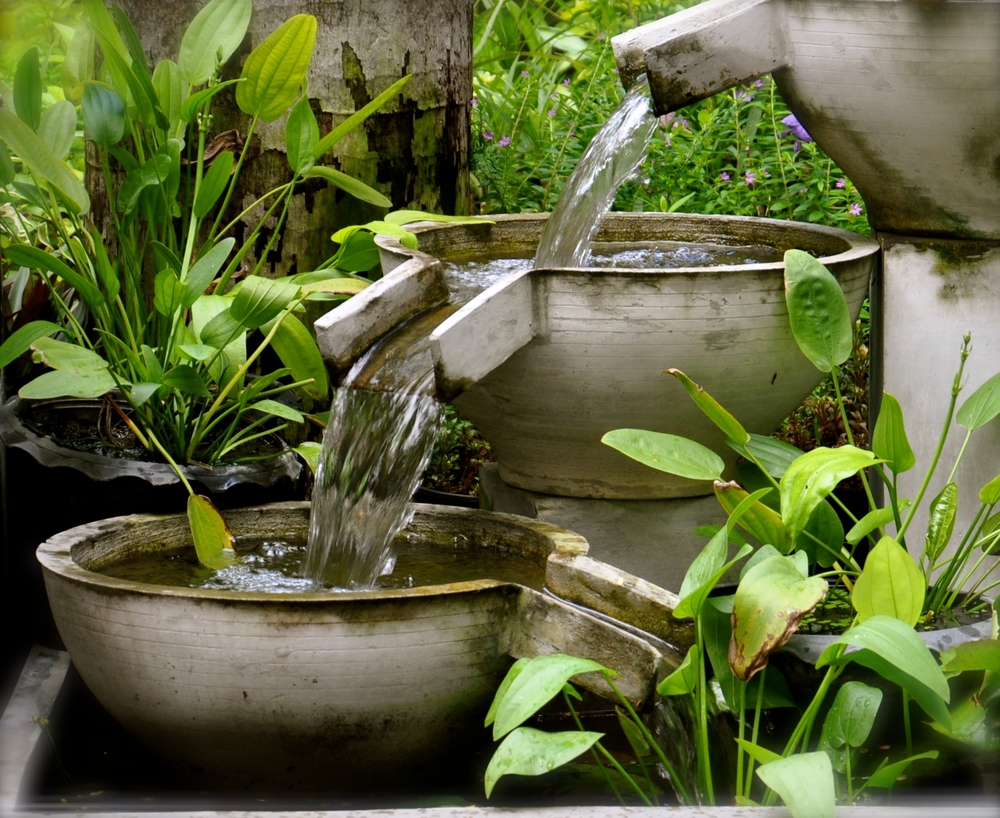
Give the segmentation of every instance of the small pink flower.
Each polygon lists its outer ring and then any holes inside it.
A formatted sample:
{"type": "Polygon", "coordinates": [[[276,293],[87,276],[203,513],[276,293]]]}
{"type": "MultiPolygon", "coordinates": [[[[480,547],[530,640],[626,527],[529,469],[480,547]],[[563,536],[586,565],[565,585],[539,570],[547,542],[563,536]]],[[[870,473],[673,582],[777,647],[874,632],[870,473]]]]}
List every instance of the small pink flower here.
{"type": "Polygon", "coordinates": [[[511,138],[505,135],[501,137],[498,143],[499,147],[508,147],[511,143],[511,138]]]}
{"type": "Polygon", "coordinates": [[[521,77],[524,78],[528,78],[530,73],[526,70],[522,70],[521,73],[521,77]]]}
{"type": "Polygon", "coordinates": [[[478,105],[478,100],[476,97],[472,97],[469,102],[470,105],[474,107],[478,105]]]}
{"type": "Polygon", "coordinates": [[[860,216],[863,212],[860,204],[856,203],[852,203],[849,208],[849,213],[854,216],[860,216]]]}
{"type": "Polygon", "coordinates": [[[483,131],[481,135],[485,141],[493,141],[494,137],[494,133],[489,131],[483,131]]]}
{"type": "Polygon", "coordinates": [[[724,181],[730,181],[731,177],[729,173],[727,172],[722,172],[720,175],[721,180],[724,181]]]}
{"type": "Polygon", "coordinates": [[[842,189],[846,187],[847,179],[842,177],[835,184],[835,188],[842,189]]]}
{"type": "Polygon", "coordinates": [[[565,87],[569,87],[571,83],[571,82],[570,78],[566,77],[568,78],[563,79],[561,83],[561,85],[565,87]]]}
{"type": "Polygon", "coordinates": [[[550,117],[554,117],[558,114],[556,109],[551,109],[547,111],[547,115],[550,117]]]}
{"type": "Polygon", "coordinates": [[[756,179],[756,174],[750,171],[746,171],[744,178],[745,184],[748,186],[754,186],[756,179]]]}

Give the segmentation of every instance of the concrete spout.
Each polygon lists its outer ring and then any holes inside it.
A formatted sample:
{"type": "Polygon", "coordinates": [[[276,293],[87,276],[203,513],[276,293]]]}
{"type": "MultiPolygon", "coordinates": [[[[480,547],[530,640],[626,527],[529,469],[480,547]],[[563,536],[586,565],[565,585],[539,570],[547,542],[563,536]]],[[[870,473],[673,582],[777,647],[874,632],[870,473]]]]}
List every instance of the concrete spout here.
{"type": "Polygon", "coordinates": [[[781,0],[723,0],[703,4],[615,37],[611,42],[624,84],[628,86],[644,72],[648,75],[656,113],[664,114],[769,73],[788,64],[782,20],[784,9],[781,0]]]}
{"type": "Polygon", "coordinates": [[[881,232],[910,236],[1000,241],[1000,95],[995,92],[1000,69],[1000,0],[931,3],[895,0],[712,0],[614,38],[612,42],[625,85],[644,72],[648,75],[655,109],[662,114],[770,72],[788,107],[813,138],[855,184],[865,200],[870,224],[881,232]]]}

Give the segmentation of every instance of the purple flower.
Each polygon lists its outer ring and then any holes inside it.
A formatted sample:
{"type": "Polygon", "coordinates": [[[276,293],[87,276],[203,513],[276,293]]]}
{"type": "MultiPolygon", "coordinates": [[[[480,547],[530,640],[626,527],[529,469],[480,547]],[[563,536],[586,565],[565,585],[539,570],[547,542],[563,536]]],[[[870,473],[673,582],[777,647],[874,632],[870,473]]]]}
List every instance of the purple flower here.
{"type": "Polygon", "coordinates": [[[530,73],[526,70],[522,70],[521,73],[521,77],[524,78],[528,78],[530,73]]]}
{"type": "Polygon", "coordinates": [[[547,111],[547,115],[550,117],[554,117],[558,114],[556,109],[551,109],[547,111]]]}
{"type": "Polygon", "coordinates": [[[571,82],[570,78],[566,77],[568,78],[563,79],[561,83],[561,85],[565,87],[569,87],[571,83],[571,82]]]}
{"type": "Polygon", "coordinates": [[[842,177],[835,184],[835,188],[842,189],[846,187],[847,179],[842,177]]]}
{"type": "Polygon", "coordinates": [[[756,180],[756,174],[750,171],[746,171],[744,178],[745,184],[748,186],[753,186],[756,180]]]}
{"type": "Polygon", "coordinates": [[[849,213],[854,216],[860,216],[862,213],[862,208],[860,204],[856,203],[852,203],[849,208],[849,213]]]}
{"type": "Polygon", "coordinates": [[[499,147],[508,147],[511,143],[511,138],[505,135],[501,137],[498,143],[499,147]]]}
{"type": "Polygon", "coordinates": [[[738,88],[735,92],[735,98],[737,101],[748,102],[752,101],[754,99],[754,95],[747,90],[748,89],[738,88]]]}
{"type": "Polygon", "coordinates": [[[489,131],[483,131],[481,135],[485,141],[493,141],[494,137],[494,133],[489,131]]]}
{"type": "Polygon", "coordinates": [[[724,181],[730,181],[731,177],[729,173],[724,171],[720,175],[721,180],[724,181]]]}
{"type": "Polygon", "coordinates": [[[665,147],[670,148],[672,145],[671,139],[668,136],[665,140],[665,147]]]}
{"type": "Polygon", "coordinates": [[[764,83],[762,79],[757,79],[754,84],[757,88],[762,88],[764,87],[764,83]]]}
{"type": "Polygon", "coordinates": [[[796,139],[793,144],[793,153],[797,153],[801,151],[802,147],[802,142],[798,139],[796,139]]]}
{"type": "Polygon", "coordinates": [[[478,105],[478,100],[476,97],[472,97],[469,102],[470,105],[474,107],[478,105]]]}
{"type": "Polygon", "coordinates": [[[790,114],[782,119],[782,123],[787,127],[788,131],[803,143],[808,143],[814,141],[809,134],[796,118],[794,114],[790,114]]]}

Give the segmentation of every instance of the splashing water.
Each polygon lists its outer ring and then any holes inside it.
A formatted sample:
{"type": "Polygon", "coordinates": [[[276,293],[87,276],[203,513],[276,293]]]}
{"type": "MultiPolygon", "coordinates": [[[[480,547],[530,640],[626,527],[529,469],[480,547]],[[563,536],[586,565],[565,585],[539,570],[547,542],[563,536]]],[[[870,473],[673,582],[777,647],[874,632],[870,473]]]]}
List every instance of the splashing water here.
{"type": "Polygon", "coordinates": [[[379,576],[393,568],[392,539],[410,521],[409,502],[430,459],[442,416],[441,406],[431,397],[404,392],[388,393],[339,388],[335,394],[329,425],[324,435],[313,492],[307,552],[301,573],[316,583],[331,587],[357,589],[372,587],[379,576]]]}
{"type": "Polygon", "coordinates": [[[634,174],[645,157],[658,121],[653,114],[647,81],[644,76],[628,92],[619,106],[588,146],[567,183],[542,236],[535,258],[535,269],[545,269],[588,266],[591,240],[596,233],[603,215],[610,209],[619,187],[634,174]]]}

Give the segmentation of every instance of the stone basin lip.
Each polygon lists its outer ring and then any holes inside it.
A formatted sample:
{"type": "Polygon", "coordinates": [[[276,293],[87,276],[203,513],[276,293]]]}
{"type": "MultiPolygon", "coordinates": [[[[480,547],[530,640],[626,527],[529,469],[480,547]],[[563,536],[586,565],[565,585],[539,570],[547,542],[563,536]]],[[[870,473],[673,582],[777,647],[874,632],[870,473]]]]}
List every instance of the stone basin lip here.
{"type": "MultiPolygon", "coordinates": [[[[55,535],[38,547],[36,555],[42,566],[53,572],[91,587],[143,595],[151,595],[223,602],[249,602],[272,605],[330,604],[426,597],[432,595],[461,594],[516,584],[512,582],[484,578],[444,584],[404,588],[339,591],[311,591],[271,593],[171,586],[112,577],[81,566],[77,559],[87,549],[118,530],[125,523],[134,528],[146,525],[169,525],[162,538],[173,539],[176,535],[175,528],[187,525],[186,515],[137,514],[106,519],[82,525],[55,535]]],[[[474,510],[478,519],[516,526],[532,531],[553,545],[551,555],[563,557],[587,556],[589,545],[583,537],[551,524],[510,514],[474,510]]],[[[308,526],[309,501],[292,501],[267,505],[269,514],[280,514],[287,525],[273,525],[272,529],[278,537],[299,519],[299,527],[308,526]]],[[[416,506],[414,517],[441,522],[467,517],[467,510],[429,504],[410,504],[416,506]]],[[[238,544],[240,539],[240,527],[246,516],[256,520],[266,518],[258,514],[264,507],[224,511],[224,517],[233,525],[238,544]]]]}

